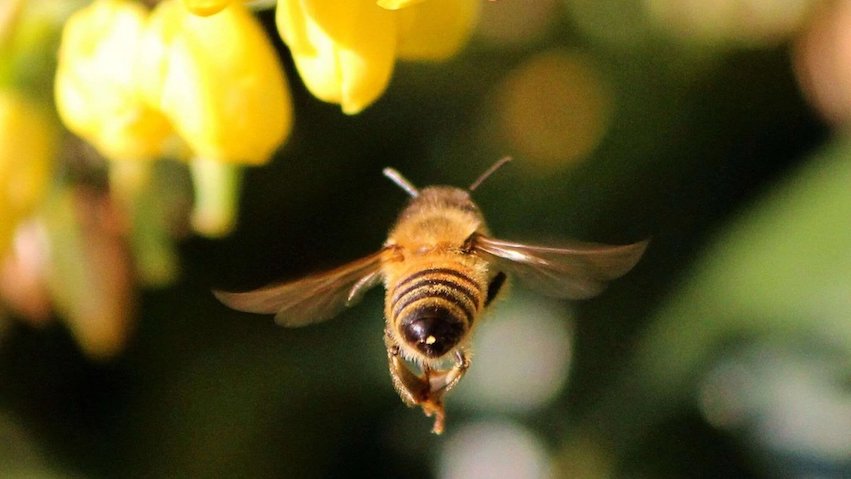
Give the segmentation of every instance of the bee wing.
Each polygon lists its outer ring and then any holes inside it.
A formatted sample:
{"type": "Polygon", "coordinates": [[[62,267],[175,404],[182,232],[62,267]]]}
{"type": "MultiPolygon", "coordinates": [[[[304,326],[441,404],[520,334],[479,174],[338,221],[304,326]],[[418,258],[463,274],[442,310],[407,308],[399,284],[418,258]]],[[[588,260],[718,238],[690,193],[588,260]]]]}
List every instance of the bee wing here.
{"type": "Polygon", "coordinates": [[[287,327],[301,326],[329,319],[345,307],[356,303],[368,289],[379,283],[381,279],[380,270],[385,249],[332,270],[315,274],[295,281],[272,285],[248,292],[235,292],[213,291],[216,298],[230,308],[246,312],[267,314],[274,313],[276,322],[287,327]]]}
{"type": "Polygon", "coordinates": [[[561,247],[536,246],[506,241],[477,234],[472,241],[472,247],[475,252],[491,258],[507,273],[512,273],[529,286],[548,295],[562,298],[579,299],[588,298],[599,294],[604,288],[606,282],[626,274],[639,260],[646,248],[649,240],[632,244],[616,246],[595,243],[573,242],[561,247]]]}

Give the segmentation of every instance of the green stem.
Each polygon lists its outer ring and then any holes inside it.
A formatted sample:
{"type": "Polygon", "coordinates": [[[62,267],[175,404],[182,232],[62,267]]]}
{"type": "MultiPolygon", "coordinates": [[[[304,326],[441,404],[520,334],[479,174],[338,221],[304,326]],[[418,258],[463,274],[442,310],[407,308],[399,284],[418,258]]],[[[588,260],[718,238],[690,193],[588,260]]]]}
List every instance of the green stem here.
{"type": "Polygon", "coordinates": [[[231,232],[235,225],[241,186],[242,169],[239,165],[206,158],[196,158],[189,161],[194,188],[194,206],[191,218],[192,225],[195,231],[202,235],[210,237],[219,237],[224,236],[231,232]]]}

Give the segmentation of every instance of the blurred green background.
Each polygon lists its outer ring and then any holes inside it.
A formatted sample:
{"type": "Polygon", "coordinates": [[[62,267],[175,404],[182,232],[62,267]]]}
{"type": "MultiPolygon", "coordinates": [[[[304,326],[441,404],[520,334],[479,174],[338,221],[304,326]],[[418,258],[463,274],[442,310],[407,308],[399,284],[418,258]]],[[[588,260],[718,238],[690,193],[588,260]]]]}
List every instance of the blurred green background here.
{"type": "MultiPolygon", "coordinates": [[[[237,231],[223,240],[188,238],[179,244],[180,279],[174,286],[140,291],[135,330],[124,351],[109,361],[86,358],[61,322],[35,327],[9,314],[0,333],[0,475],[7,477],[284,477],[289,478],[660,477],[851,477],[851,151],[836,94],[825,104],[824,84],[841,91],[851,60],[830,55],[818,68],[806,40],[829,18],[839,23],[848,2],[717,1],[713,1],[484,1],[480,28],[464,53],[443,64],[399,64],[387,94],[359,116],[346,116],[306,94],[282,46],[295,103],[294,134],[269,165],[246,171],[237,231]],[[443,184],[465,186],[504,154],[515,158],[474,193],[496,236],[545,243],[564,237],[617,244],[653,237],[639,266],[597,298],[576,304],[543,298],[517,284],[478,330],[471,374],[448,398],[447,432],[440,437],[429,434],[431,421],[401,403],[390,383],[382,338],[382,294],[376,290],[338,318],[307,329],[285,330],[266,317],[230,312],[210,295],[211,288],[242,290],[341,264],[378,249],[407,196],[380,173],[392,165],[416,185],[443,184]]],[[[260,14],[275,36],[270,11],[260,14]]]]}

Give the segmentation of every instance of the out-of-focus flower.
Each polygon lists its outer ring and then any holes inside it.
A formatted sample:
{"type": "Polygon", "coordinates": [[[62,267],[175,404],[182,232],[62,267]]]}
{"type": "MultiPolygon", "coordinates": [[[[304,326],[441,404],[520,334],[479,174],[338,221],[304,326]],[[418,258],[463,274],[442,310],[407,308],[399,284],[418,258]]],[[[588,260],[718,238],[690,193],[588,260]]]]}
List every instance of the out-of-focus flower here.
{"type": "Polygon", "coordinates": [[[55,52],[61,25],[74,10],[78,9],[84,0],[66,0],[59,2],[48,0],[3,0],[0,4],[0,83],[20,88],[35,97],[42,98],[46,92],[52,92],[51,86],[55,67],[56,57],[55,52]]]}
{"type": "Polygon", "coordinates": [[[396,59],[437,60],[444,59],[456,53],[467,40],[478,17],[480,0],[383,1],[380,5],[373,0],[280,0],[277,5],[276,18],[279,33],[291,51],[300,75],[311,93],[323,101],[340,104],[346,114],[356,114],[374,102],[385,90],[389,82],[396,59]]]}
{"type": "Polygon", "coordinates": [[[421,3],[426,0],[377,0],[377,4],[383,8],[391,10],[394,10],[410,6],[421,3]]]}
{"type": "MultiPolygon", "coordinates": [[[[174,156],[184,149],[166,116],[144,100],[139,82],[142,78],[139,56],[150,12],[138,2],[127,0],[96,0],[86,7],[75,12],[64,25],[55,80],[55,100],[60,117],[69,129],[90,143],[106,158],[110,160],[109,171],[112,194],[131,217],[134,252],[141,258],[149,259],[152,242],[137,239],[149,237],[150,225],[157,220],[144,201],[150,182],[153,160],[168,154],[174,156]]],[[[162,284],[173,278],[176,268],[151,267],[146,262],[136,268],[144,284],[162,284]]],[[[58,302],[67,315],[75,311],[74,298],[86,298],[82,295],[72,296],[58,302]]],[[[173,240],[159,234],[156,251],[173,240]]]]}
{"type": "Polygon", "coordinates": [[[202,16],[208,16],[219,12],[230,4],[232,0],[182,0],[185,8],[194,14],[202,16]]]}
{"type": "Polygon", "coordinates": [[[479,18],[480,2],[467,0],[429,0],[423,3],[411,2],[411,6],[397,11],[398,19],[398,58],[404,60],[418,60],[439,61],[449,58],[461,49],[468,39],[479,18]]]}
{"type": "Polygon", "coordinates": [[[143,48],[141,85],[147,102],[166,115],[191,151],[196,192],[196,206],[192,220],[197,231],[213,236],[225,234],[232,228],[239,182],[234,164],[264,164],[288,136],[292,122],[292,108],[287,84],[277,54],[258,21],[241,2],[234,2],[215,15],[201,17],[191,14],[176,0],[167,0],[160,3],[151,14],[143,48]]]}
{"type": "Polygon", "coordinates": [[[144,44],[141,78],[142,89],[148,103],[164,113],[190,148],[193,156],[225,162],[248,164],[265,164],[273,151],[282,144],[291,127],[292,111],[286,80],[276,53],[261,25],[245,6],[236,1],[217,14],[204,18],[190,14],[177,0],[164,0],[152,12],[144,44]]]}
{"type": "Polygon", "coordinates": [[[105,157],[115,160],[135,160],[156,158],[165,154],[173,133],[171,126],[163,114],[146,104],[141,96],[138,85],[141,74],[137,57],[148,14],[147,10],[139,3],[129,0],[96,0],[88,6],[76,12],[68,19],[63,31],[55,82],[55,95],[57,108],[62,120],[69,129],[95,146],[105,157]]]}
{"type": "Polygon", "coordinates": [[[0,258],[7,252],[17,223],[32,211],[42,199],[50,180],[52,159],[54,154],[56,131],[47,113],[37,104],[19,93],[9,89],[0,89],[0,258]]]}
{"type": "Polygon", "coordinates": [[[6,53],[15,36],[15,26],[21,16],[24,5],[23,0],[8,0],[0,6],[0,53],[6,53]]]}
{"type": "Polygon", "coordinates": [[[62,25],[78,2],[53,2],[45,0],[15,1],[9,10],[0,9],[0,14],[13,14],[14,18],[0,18],[0,147],[0,300],[2,308],[37,326],[50,319],[54,307],[88,356],[99,358],[115,355],[123,346],[132,323],[133,270],[127,245],[127,227],[104,191],[79,194],[80,186],[69,186],[66,176],[55,177],[53,163],[72,158],[74,170],[82,165],[71,142],[63,142],[61,156],[57,148],[59,138],[56,119],[49,111],[51,90],[46,82],[54,78],[58,90],[56,97],[67,125],[113,157],[145,158],[160,152],[145,152],[152,123],[138,95],[132,95],[134,74],[125,58],[132,55],[146,11],[136,3],[98,0],[74,16],[65,32],[67,40],[60,55],[65,69],[57,80],[53,77],[56,51],[62,25]],[[9,238],[13,235],[13,247],[9,249],[9,238]]]}
{"type": "Polygon", "coordinates": [[[224,9],[205,18],[191,13],[180,0],[164,0],[151,11],[131,0],[97,0],[71,16],[64,29],[56,79],[56,99],[60,115],[68,128],[94,145],[105,157],[115,160],[109,169],[114,190],[132,203],[150,178],[149,167],[137,161],[169,156],[200,163],[192,167],[196,190],[196,206],[192,218],[196,231],[209,236],[225,235],[233,226],[239,185],[239,169],[235,165],[265,163],[291,130],[292,110],[287,84],[277,54],[259,23],[242,2],[219,2],[224,9]]]}
{"type": "Polygon", "coordinates": [[[0,302],[6,307],[31,324],[38,326],[48,322],[51,316],[52,308],[50,296],[45,283],[45,279],[48,262],[46,231],[43,224],[34,218],[18,225],[16,230],[12,250],[0,259],[0,302]]]}
{"type": "Polygon", "coordinates": [[[396,40],[396,24],[393,12],[382,9],[370,0],[317,1],[283,0],[278,2],[276,14],[278,28],[283,40],[289,47],[301,77],[312,94],[324,101],[341,104],[343,111],[350,114],[358,113],[383,93],[389,81],[395,60],[396,40]]]}
{"type": "Polygon", "coordinates": [[[50,204],[44,209],[43,220],[46,225],[50,262],[45,279],[56,309],[85,353],[94,358],[108,358],[123,349],[134,321],[134,285],[132,263],[126,240],[128,226],[123,214],[108,195],[85,187],[63,188],[50,198],[50,204]]]}

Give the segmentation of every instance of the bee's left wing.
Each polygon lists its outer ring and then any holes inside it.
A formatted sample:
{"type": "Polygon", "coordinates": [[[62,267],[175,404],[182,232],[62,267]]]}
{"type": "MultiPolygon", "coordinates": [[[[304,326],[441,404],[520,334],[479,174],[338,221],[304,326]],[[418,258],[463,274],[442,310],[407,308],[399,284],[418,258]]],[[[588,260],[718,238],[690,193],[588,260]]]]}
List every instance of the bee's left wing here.
{"type": "Polygon", "coordinates": [[[356,303],[366,290],[378,284],[381,279],[381,264],[385,249],[332,270],[311,275],[295,281],[272,285],[248,292],[235,292],[213,291],[216,298],[229,307],[245,312],[270,314],[275,312],[275,319],[280,325],[291,327],[301,326],[329,319],[345,307],[356,303]]]}
{"type": "Polygon", "coordinates": [[[513,274],[530,287],[550,296],[573,299],[582,299],[597,295],[604,289],[605,283],[625,274],[635,266],[647,247],[648,240],[632,244],[615,246],[595,243],[573,242],[560,247],[537,246],[518,243],[492,238],[477,233],[471,239],[471,249],[476,253],[488,257],[496,263],[501,270],[513,274]]]}

